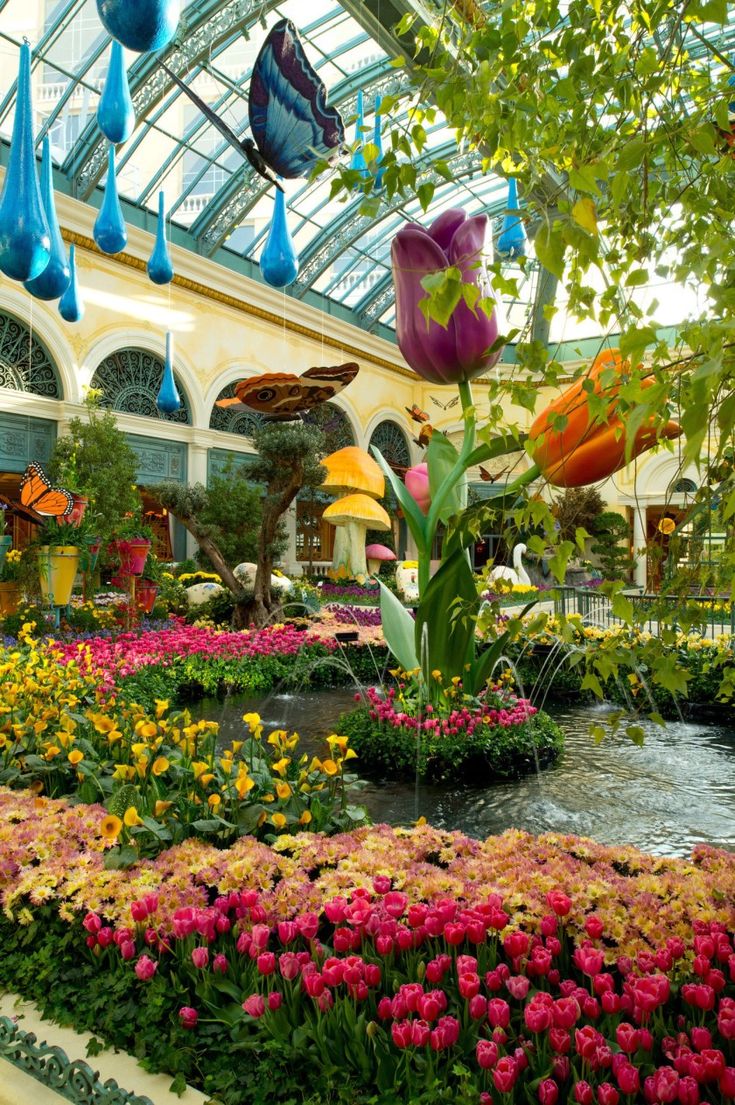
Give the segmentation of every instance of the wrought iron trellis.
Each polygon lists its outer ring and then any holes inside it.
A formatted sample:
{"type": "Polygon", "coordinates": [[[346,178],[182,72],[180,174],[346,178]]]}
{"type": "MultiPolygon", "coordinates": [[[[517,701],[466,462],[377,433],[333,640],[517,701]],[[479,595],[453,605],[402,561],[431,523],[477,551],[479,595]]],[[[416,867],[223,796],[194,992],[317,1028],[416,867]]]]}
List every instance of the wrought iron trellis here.
{"type": "Polygon", "coordinates": [[[408,442],[404,432],[393,420],[384,420],[375,429],[370,440],[370,447],[376,447],[389,465],[396,470],[401,471],[410,466],[411,460],[408,442]]]}
{"type": "Polygon", "coordinates": [[[9,314],[0,311],[0,387],[26,392],[53,399],[59,399],[63,397],[56,365],[47,350],[24,322],[9,314]]]}
{"type": "Polygon", "coordinates": [[[177,376],[176,382],[182,401],[182,408],[171,414],[163,414],[157,409],[156,401],[163,377],[164,365],[161,359],[147,350],[131,348],[116,351],[101,362],[94,375],[90,386],[102,392],[101,404],[116,411],[183,424],[191,424],[191,414],[186,395],[177,376]]]}
{"type": "Polygon", "coordinates": [[[152,1105],[150,1098],[125,1091],[113,1078],[102,1082],[99,1073],[94,1071],[84,1060],[70,1060],[63,1049],[43,1042],[39,1043],[35,1034],[24,1031],[9,1017],[0,1017],[0,1062],[7,1061],[35,1079],[77,1105],[152,1105]]]}
{"type": "MultiPolygon", "coordinates": [[[[264,424],[262,416],[255,411],[247,410],[243,411],[231,408],[220,408],[215,404],[212,408],[209,424],[209,428],[217,431],[235,434],[249,438],[264,424]]],[[[235,398],[234,383],[230,383],[219,392],[217,400],[235,398]]]]}

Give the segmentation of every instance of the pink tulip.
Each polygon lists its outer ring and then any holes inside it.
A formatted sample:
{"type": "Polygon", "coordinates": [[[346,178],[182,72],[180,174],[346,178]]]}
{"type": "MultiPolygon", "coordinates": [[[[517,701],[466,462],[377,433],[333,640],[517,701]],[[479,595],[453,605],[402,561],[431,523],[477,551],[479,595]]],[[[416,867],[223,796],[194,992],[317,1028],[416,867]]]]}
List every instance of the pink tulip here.
{"type": "Polygon", "coordinates": [[[429,485],[428,464],[424,462],[407,469],[404,479],[405,486],[418,505],[419,509],[424,515],[428,514],[431,503],[431,497],[429,485]]]}
{"type": "Polygon", "coordinates": [[[195,1028],[198,1020],[198,1013],[193,1007],[182,1007],[179,1011],[178,1015],[181,1026],[185,1029],[190,1030],[195,1028]]]}
{"type": "Polygon", "coordinates": [[[266,1008],[263,996],[259,994],[252,994],[241,1004],[244,1011],[250,1016],[257,1019],[263,1016],[266,1008]]]}
{"type": "Polygon", "coordinates": [[[135,964],[135,973],[138,978],[143,981],[151,979],[156,973],[158,964],[146,955],[142,955],[135,964]]]}

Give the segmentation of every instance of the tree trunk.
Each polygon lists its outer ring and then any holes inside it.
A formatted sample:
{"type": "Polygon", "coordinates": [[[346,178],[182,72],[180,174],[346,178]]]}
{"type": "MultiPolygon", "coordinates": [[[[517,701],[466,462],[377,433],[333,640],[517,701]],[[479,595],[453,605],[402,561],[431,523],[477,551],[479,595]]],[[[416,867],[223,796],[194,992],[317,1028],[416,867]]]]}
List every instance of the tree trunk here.
{"type": "Polygon", "coordinates": [[[224,559],[218,547],[210,537],[202,532],[199,526],[194,518],[177,515],[178,519],[193,536],[202,551],[206,554],[225,585],[230,591],[234,600],[233,623],[234,627],[240,629],[246,627],[250,623],[251,602],[234,573],[224,559]]]}
{"type": "Polygon", "coordinates": [[[288,475],[286,484],[278,489],[269,489],[263,504],[261,528],[258,540],[258,560],[254,586],[253,609],[253,619],[256,625],[261,626],[267,624],[281,604],[274,603],[271,592],[272,558],[271,550],[277,535],[280,519],[289,507],[303,485],[303,464],[296,464],[288,475]]]}

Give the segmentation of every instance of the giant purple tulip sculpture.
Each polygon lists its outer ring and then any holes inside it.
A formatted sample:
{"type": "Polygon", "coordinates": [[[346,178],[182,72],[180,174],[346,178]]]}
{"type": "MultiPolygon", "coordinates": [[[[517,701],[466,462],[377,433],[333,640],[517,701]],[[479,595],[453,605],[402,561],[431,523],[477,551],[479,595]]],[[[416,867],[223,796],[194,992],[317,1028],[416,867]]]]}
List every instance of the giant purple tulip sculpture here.
{"type": "Polygon", "coordinates": [[[483,214],[468,217],[462,210],[452,209],[443,213],[427,230],[411,222],[396,234],[391,251],[396,300],[396,326],[398,345],[405,360],[416,373],[430,383],[445,384],[468,381],[494,366],[500,356],[498,316],[497,308],[490,305],[493,298],[487,267],[491,254],[488,217],[483,214]],[[426,279],[441,273],[452,274],[457,301],[445,327],[427,318],[419,304],[427,300],[426,279]]]}
{"type": "Polygon", "coordinates": [[[445,538],[440,569],[430,578],[431,557],[439,525],[456,521],[466,505],[466,473],[470,467],[506,453],[523,448],[519,437],[500,438],[476,445],[476,417],[469,381],[495,366],[502,350],[497,311],[488,271],[490,256],[489,223],[486,215],[467,216],[462,210],[448,210],[427,229],[411,222],[401,229],[392,243],[392,260],[396,299],[396,325],[399,348],[408,364],[423,379],[436,384],[457,383],[465,431],[459,450],[446,435],[435,429],[428,448],[421,497],[411,485],[417,468],[411,469],[403,484],[377,451],[373,450],[399,502],[417,548],[420,601],[415,622],[388,589],[383,588],[381,598],[384,633],[391,650],[406,670],[420,669],[429,697],[438,683],[429,673],[440,669],[446,683],[456,675],[470,694],[484,687],[492,666],[493,649],[475,657],[475,623],[479,602],[473,574],[461,538],[445,538]],[[428,317],[429,290],[441,288],[441,322],[428,317]]]}

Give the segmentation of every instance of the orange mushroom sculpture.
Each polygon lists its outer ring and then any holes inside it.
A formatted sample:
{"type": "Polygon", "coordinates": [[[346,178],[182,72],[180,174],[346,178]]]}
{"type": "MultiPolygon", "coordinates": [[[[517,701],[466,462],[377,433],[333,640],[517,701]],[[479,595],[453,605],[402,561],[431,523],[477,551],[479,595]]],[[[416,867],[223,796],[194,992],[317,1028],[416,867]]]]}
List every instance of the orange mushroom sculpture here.
{"type": "Polygon", "coordinates": [[[365,548],[365,537],[368,529],[386,532],[391,528],[388,514],[377,500],[383,496],[385,489],[384,477],[380,468],[368,453],[358,447],[350,446],[339,450],[321,461],[327,473],[322,487],[340,497],[324,511],[323,518],[337,527],[333,560],[333,568],[335,576],[363,580],[368,576],[365,548]]]}
{"type": "MultiPolygon", "coordinates": [[[[576,487],[589,485],[603,480],[625,466],[628,461],[650,448],[661,438],[675,439],[683,432],[677,422],[670,421],[657,430],[654,419],[648,419],[636,430],[630,454],[625,456],[629,445],[625,423],[617,411],[617,399],[626,365],[618,350],[605,350],[596,358],[588,374],[578,380],[536,418],[530,430],[527,448],[537,466],[552,485],[560,487],[576,487]],[[609,399],[605,418],[594,418],[587,399],[591,394],[609,399]],[[610,386],[603,386],[601,377],[612,368],[616,371],[616,381],[610,386]],[[560,415],[567,419],[563,429],[554,429],[555,421],[560,415]]],[[[642,387],[650,387],[654,381],[643,379],[642,387]]]]}

